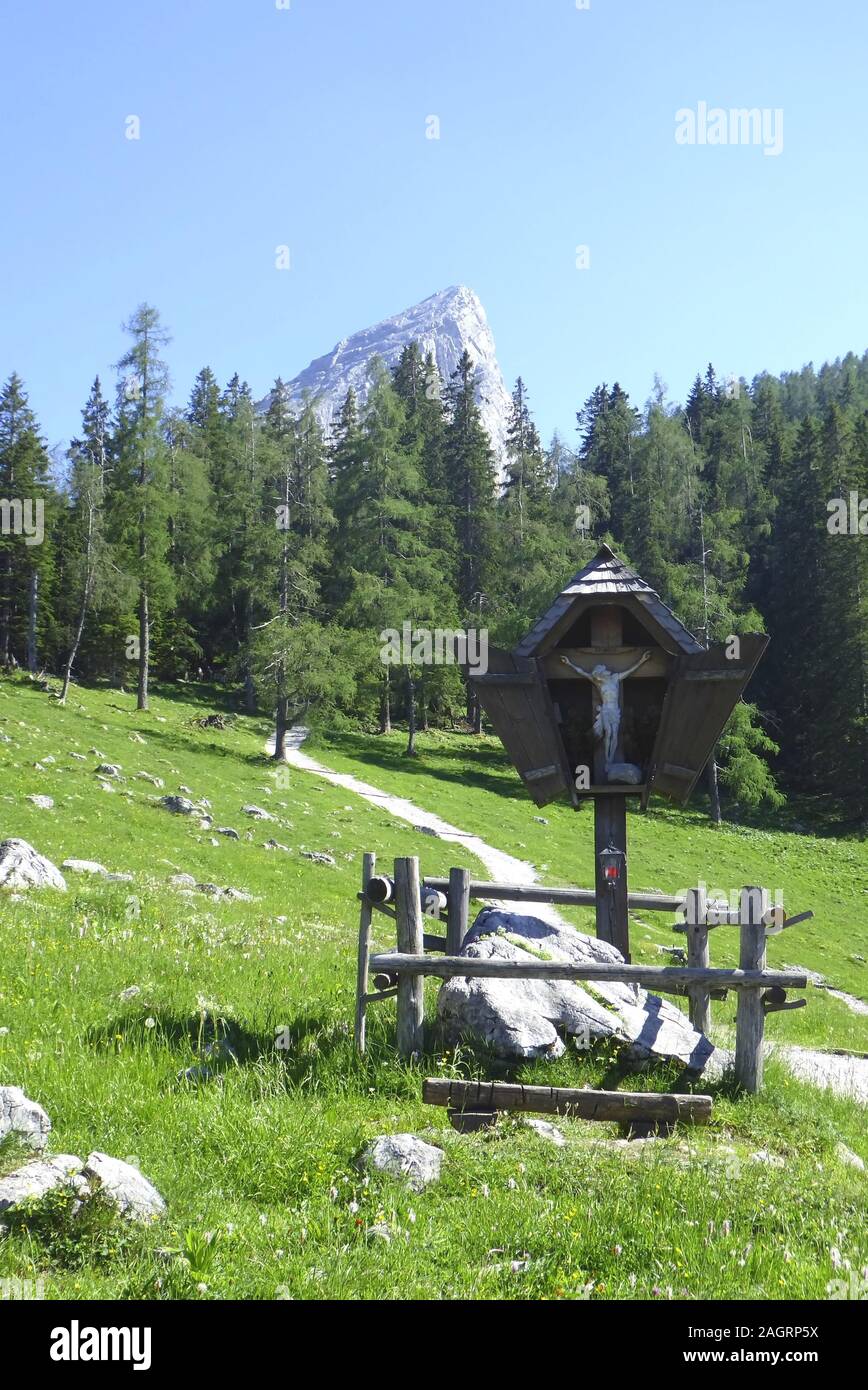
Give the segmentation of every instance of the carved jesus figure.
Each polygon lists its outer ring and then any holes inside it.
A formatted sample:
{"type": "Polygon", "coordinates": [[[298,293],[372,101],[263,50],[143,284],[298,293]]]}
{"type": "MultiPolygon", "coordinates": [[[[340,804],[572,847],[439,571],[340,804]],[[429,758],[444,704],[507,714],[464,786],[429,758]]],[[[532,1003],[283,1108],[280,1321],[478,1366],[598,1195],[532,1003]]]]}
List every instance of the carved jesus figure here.
{"type": "Polygon", "coordinates": [[[632,674],[652,656],[650,650],[646,650],[634,665],[622,672],[614,671],[599,663],[590,671],[584,669],[565,656],[561,656],[561,661],[579,674],[591,680],[599,694],[599,706],[594,720],[593,729],[595,737],[603,743],[606,767],[615,761],[621,718],[621,705],[620,686],[624,679],[632,674]]]}

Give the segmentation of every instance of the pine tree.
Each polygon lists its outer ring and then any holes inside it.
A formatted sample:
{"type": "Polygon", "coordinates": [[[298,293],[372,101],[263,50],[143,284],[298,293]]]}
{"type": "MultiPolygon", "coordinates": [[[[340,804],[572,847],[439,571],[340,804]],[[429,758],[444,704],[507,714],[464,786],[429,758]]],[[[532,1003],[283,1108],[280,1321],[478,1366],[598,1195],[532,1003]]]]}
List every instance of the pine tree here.
{"type": "Polygon", "coordinates": [[[107,589],[109,577],[108,555],[105,538],[105,504],[107,479],[110,466],[110,406],[103,396],[100,380],[97,375],[83,411],[81,436],[71,442],[68,454],[70,464],[69,505],[66,530],[70,554],[67,569],[67,584],[78,596],[69,649],[64,668],[60,705],[65,703],[89,612],[100,591],[107,589]]]}
{"type": "Polygon", "coordinates": [[[13,372],[0,395],[0,665],[18,664],[23,660],[31,672],[37,670],[40,629],[47,624],[47,616],[40,605],[40,595],[50,578],[52,565],[51,523],[55,497],[50,481],[48,455],[21,379],[13,372]]]}
{"type": "Polygon", "coordinates": [[[169,389],[169,374],[161,354],[170,339],[155,308],[142,303],[123,328],[134,341],[117,365],[119,376],[116,413],[117,460],[113,470],[109,500],[110,526],[120,565],[136,582],[138,633],[136,645],[138,665],[137,708],[147,711],[151,657],[150,650],[152,621],[170,606],[175,594],[168,558],[170,514],[168,452],[163,428],[165,400],[169,389]]]}

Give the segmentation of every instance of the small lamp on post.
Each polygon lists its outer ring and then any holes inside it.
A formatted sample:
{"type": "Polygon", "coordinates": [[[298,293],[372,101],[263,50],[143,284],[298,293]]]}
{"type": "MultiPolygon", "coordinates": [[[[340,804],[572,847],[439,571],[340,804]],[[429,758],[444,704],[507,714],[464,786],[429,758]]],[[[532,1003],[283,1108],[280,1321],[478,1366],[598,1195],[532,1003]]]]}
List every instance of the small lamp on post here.
{"type": "Polygon", "coordinates": [[[611,842],[600,852],[599,857],[603,880],[610,889],[614,889],[621,879],[625,865],[626,857],[624,851],[616,848],[611,842]]]}

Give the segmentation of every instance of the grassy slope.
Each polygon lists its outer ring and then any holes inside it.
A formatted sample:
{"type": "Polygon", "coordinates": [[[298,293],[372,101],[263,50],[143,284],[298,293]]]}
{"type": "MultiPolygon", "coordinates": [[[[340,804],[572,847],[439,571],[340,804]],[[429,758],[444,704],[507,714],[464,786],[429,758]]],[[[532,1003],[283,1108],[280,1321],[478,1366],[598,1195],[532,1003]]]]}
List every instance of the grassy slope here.
{"type": "MultiPolygon", "coordinates": [[[[671,811],[658,802],[648,813],[628,815],[629,876],[631,889],[675,892],[704,880],[710,892],[735,893],[745,884],[763,884],[774,894],[779,888],[790,914],[811,908],[815,918],[768,940],[769,965],[800,965],[823,974],[834,987],[868,1000],[868,845],[805,834],[730,825],[714,831],[701,811],[671,811]]],[[[554,884],[593,885],[593,824],[590,806],[577,813],[564,803],[552,804],[540,814],[549,823],[541,825],[499,743],[491,737],[477,742],[458,735],[434,733],[419,738],[420,757],[405,759],[406,734],[377,739],[343,732],[314,739],[305,749],[338,770],[355,772],[387,790],[416,799],[451,822],[537,865],[542,880],[554,884]]],[[[859,1016],[824,990],[809,988],[809,1008],[768,1017],[767,1038],[818,1047],[868,1051],[868,1016],[859,1016]]],[[[667,963],[658,946],[684,945],[684,938],[672,932],[673,915],[636,912],[631,925],[631,950],[636,963],[667,963]]],[[[723,927],[711,934],[712,965],[737,965],[738,929],[723,927]]],[[[713,1005],[714,1022],[724,1028],[735,1022],[735,999],[713,1005]]],[[[576,924],[593,933],[593,912],[568,914],[576,924]]],[[[429,871],[426,841],[419,849],[424,873],[429,871]]]]}
{"type": "MultiPolygon", "coordinates": [[[[350,1037],[359,853],[421,853],[426,872],[443,872],[454,862],[482,871],[461,849],[424,838],[358,799],[295,771],[277,788],[262,757],[263,723],[241,720],[230,733],[202,733],[185,723],[198,709],[178,696],[155,700],[152,715],[137,716],[127,695],[74,691],[64,711],[25,681],[0,683],[0,727],[14,742],[0,745],[0,838],[20,835],[52,858],[88,857],[137,876],[131,885],[71,880],[68,894],[0,895],[0,1050],[0,1081],[22,1085],[53,1116],[53,1150],[85,1155],[93,1148],[136,1160],[167,1197],[170,1217],[158,1227],[117,1238],[102,1229],[83,1235],[67,1217],[13,1231],[0,1241],[0,1276],[44,1277],[48,1297],[650,1297],[655,1289],[699,1297],[821,1296],[834,1270],[833,1246],[856,1267],[868,1261],[858,1219],[866,1178],[834,1157],[839,1139],[868,1157],[858,1108],[801,1086],[773,1068],[765,1095],[748,1101],[719,1093],[712,1128],[623,1152],[607,1145],[612,1128],[568,1122],[569,1148],[558,1151],[509,1122],[490,1135],[459,1136],[419,1100],[419,1073],[394,1062],[392,1005],[373,1011],[371,1055],[360,1064],[350,1037]],[[383,1131],[426,1129],[448,1150],[442,1182],[418,1196],[384,1177],[363,1181],[352,1162],[364,1141],[383,1131]],[[215,819],[253,837],[214,848],[197,824],[153,806],[154,788],[132,777],[112,794],[99,790],[91,746],[130,773],[146,770],[211,800],[215,819]],[[238,1060],[199,1088],[175,1079],[220,1024],[224,1019],[238,1060]],[[205,896],[184,897],[164,882],[178,870],[254,893],[258,901],[215,905],[205,896]],[[254,824],[239,814],[248,800],[265,806],[292,825],[254,824]],[[300,846],[337,855],[333,870],[299,858],[300,846]],[[37,792],[54,797],[54,811],[39,811],[23,798],[37,792]],[[749,1155],[763,1146],[783,1165],[759,1165],[749,1155]],[[262,848],[271,835],[294,848],[291,856],[262,848]],[[275,1050],[275,1031],[288,1026],[290,1049],[275,1050]],[[58,760],[39,773],[32,764],[49,753],[58,760]],[[119,994],[133,984],[142,991],[126,1003],[119,994]]],[[[408,772],[387,740],[344,740],[329,756],[506,847],[550,865],[549,877],[587,881],[587,848],[573,857],[582,823],[557,810],[543,828],[519,801],[492,746],[471,756],[446,739],[408,772]]],[[[696,823],[656,818],[633,826],[633,885],[674,887],[693,878],[710,842],[696,823]]],[[[846,847],[804,838],[803,850],[821,860],[785,866],[792,906],[817,905],[820,884],[844,867],[846,847]]],[[[569,1056],[544,1073],[552,1080],[604,1078],[612,1061],[601,1053],[581,1063],[569,1056]]],[[[817,1036],[847,1040],[851,1024],[820,994],[795,1019],[824,1012],[817,1036]]],[[[858,993],[860,975],[841,975],[856,934],[831,954],[816,947],[817,965],[858,993]]],[[[712,840],[716,868],[735,871],[750,840],[727,834],[712,840]]],[[[425,1069],[466,1071],[469,1058],[428,1058],[425,1069]]],[[[799,927],[798,950],[784,953],[809,965],[807,934],[799,927]]],[[[0,1151],[0,1167],[13,1167],[17,1155],[0,1151]]],[[[535,1079],[542,1069],[527,1066],[514,1074],[535,1079]]],[[[666,1085],[661,1072],[638,1084],[666,1085]]]]}

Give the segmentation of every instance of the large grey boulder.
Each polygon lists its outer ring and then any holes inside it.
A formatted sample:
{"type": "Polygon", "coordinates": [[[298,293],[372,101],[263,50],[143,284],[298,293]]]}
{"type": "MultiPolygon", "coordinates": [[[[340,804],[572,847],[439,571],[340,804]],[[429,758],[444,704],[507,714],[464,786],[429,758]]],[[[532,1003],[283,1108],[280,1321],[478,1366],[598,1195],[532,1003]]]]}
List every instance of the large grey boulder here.
{"type": "Polygon", "coordinates": [[[146,1222],[162,1216],[166,1210],[166,1204],[158,1191],[138,1169],[126,1162],[97,1151],[90,1154],[82,1172],[92,1188],[97,1188],[108,1197],[121,1214],[137,1221],[146,1222]]]}
{"type": "MultiPolygon", "coordinates": [[[[623,1043],[631,1060],[646,1060],[651,1057],[674,1058],[693,1071],[701,1071],[714,1050],[711,1042],[692,1028],[686,1015],[673,1005],[635,986],[616,982],[585,982],[455,977],[444,984],[439,994],[437,1010],[445,1042],[453,1045],[469,1035],[486,1043],[496,1054],[508,1059],[557,1058],[566,1051],[561,1032],[574,1039],[581,1049],[607,1036],[623,1043]]],[[[576,963],[623,963],[623,955],[613,946],[580,933],[566,924],[557,925],[528,916],[489,907],[479,914],[460,953],[474,959],[499,959],[519,961],[546,959],[576,963]]]]}
{"type": "Polygon", "coordinates": [[[63,876],[53,863],[39,854],[33,847],[24,840],[13,838],[0,843],[0,888],[21,889],[51,887],[65,892],[67,886],[63,876]]]}
{"type": "Polygon", "coordinates": [[[439,1178],[443,1155],[442,1150],[408,1133],[379,1136],[365,1149],[361,1157],[362,1166],[405,1179],[413,1190],[420,1191],[439,1178]]]}
{"type": "Polygon", "coordinates": [[[25,1203],[38,1201],[49,1192],[63,1185],[71,1185],[80,1195],[88,1191],[87,1181],[81,1174],[82,1164],[80,1159],[73,1155],[57,1155],[50,1158],[34,1160],[0,1179],[0,1213],[13,1210],[25,1203]]]}
{"type": "Polygon", "coordinates": [[[36,1150],[41,1150],[45,1147],[51,1127],[51,1121],[46,1111],[39,1105],[27,1097],[21,1088],[13,1086],[0,1086],[0,1141],[12,1134],[17,1136],[30,1147],[36,1150]]]}

